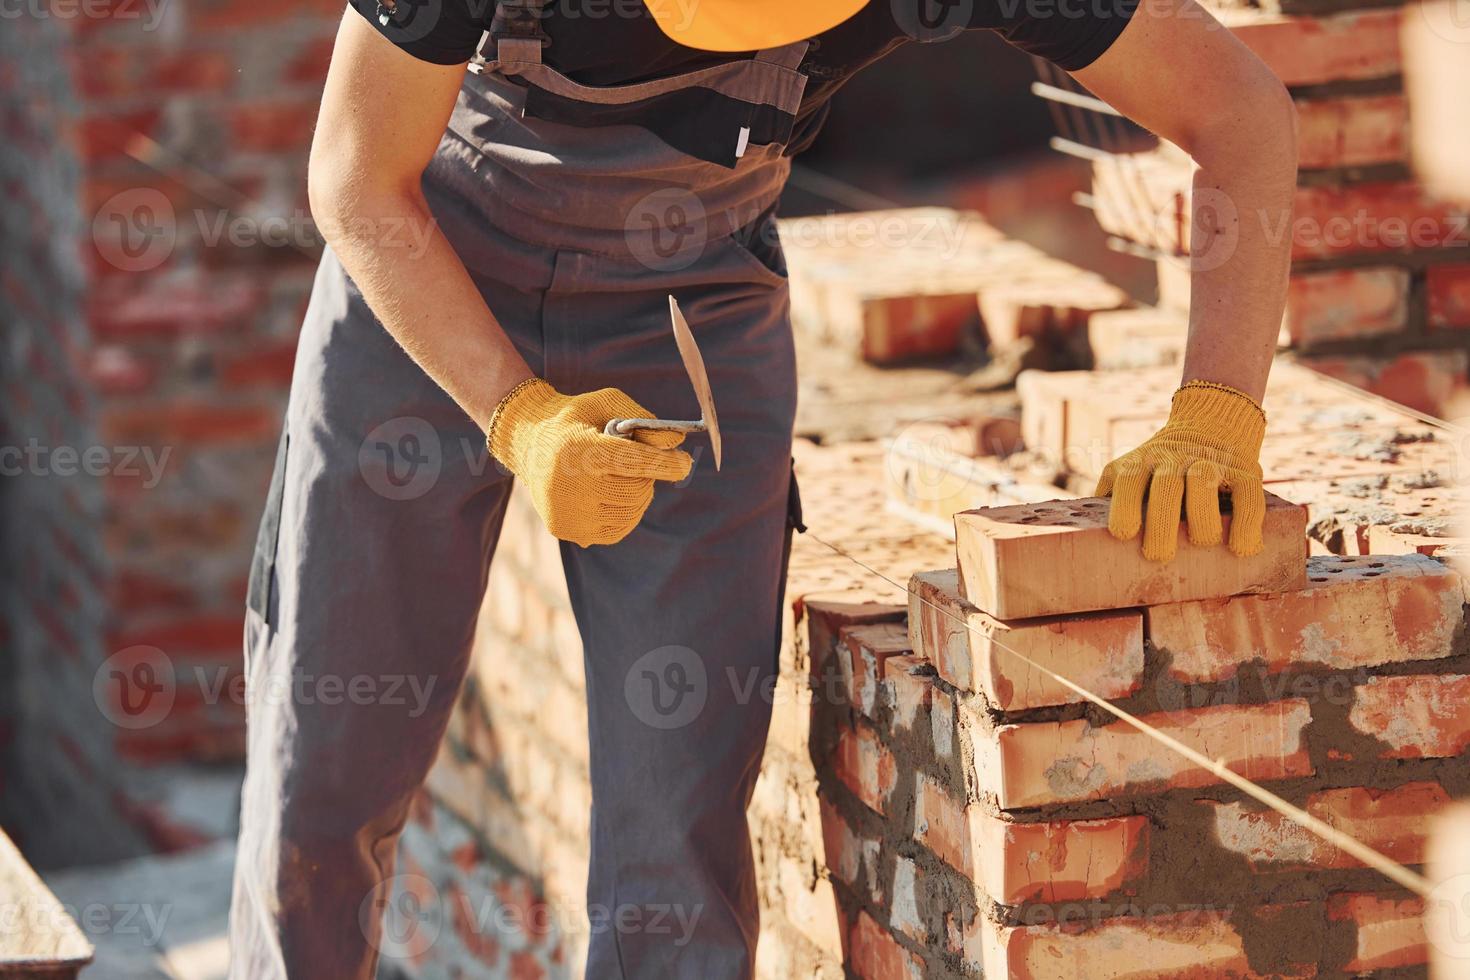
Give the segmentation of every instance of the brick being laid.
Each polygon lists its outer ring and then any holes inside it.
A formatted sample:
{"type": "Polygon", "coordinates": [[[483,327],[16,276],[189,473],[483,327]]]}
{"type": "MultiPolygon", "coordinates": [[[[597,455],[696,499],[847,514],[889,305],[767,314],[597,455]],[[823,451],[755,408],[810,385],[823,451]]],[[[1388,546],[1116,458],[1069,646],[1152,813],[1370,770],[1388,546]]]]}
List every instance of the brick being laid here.
{"type": "Polygon", "coordinates": [[[1306,585],[1305,512],[1298,506],[1268,492],[1264,529],[1265,546],[1259,554],[1244,558],[1233,556],[1223,544],[1209,547],[1191,545],[1181,521],[1177,557],[1166,566],[1144,559],[1137,540],[1119,541],[1107,530],[1108,501],[1096,498],[965,511],[955,515],[956,549],[961,594],[973,605],[1002,620],[1141,606],[1246,593],[1291,591],[1306,585]]]}

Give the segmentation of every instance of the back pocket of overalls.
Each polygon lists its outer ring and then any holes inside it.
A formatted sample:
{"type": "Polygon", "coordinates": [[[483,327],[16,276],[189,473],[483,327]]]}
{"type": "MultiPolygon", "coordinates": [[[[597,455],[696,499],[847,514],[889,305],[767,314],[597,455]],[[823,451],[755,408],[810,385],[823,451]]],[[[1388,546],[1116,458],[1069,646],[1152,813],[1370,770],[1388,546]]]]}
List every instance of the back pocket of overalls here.
{"type": "Polygon", "coordinates": [[[258,532],[249,574],[247,592],[247,607],[269,623],[276,554],[278,548],[282,501],[283,497],[289,438],[288,430],[283,426],[265,506],[258,532]]]}

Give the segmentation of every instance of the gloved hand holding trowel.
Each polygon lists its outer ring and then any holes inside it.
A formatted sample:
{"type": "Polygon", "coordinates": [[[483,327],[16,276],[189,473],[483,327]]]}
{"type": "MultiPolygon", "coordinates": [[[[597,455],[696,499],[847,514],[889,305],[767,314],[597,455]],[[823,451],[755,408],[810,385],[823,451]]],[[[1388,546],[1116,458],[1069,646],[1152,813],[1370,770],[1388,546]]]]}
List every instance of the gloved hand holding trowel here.
{"type": "Polygon", "coordinates": [[[677,450],[688,432],[709,432],[716,470],[721,466],[722,447],[717,419],[702,356],[673,295],[668,298],[674,336],[701,408],[702,418],[691,422],[648,418],[649,412],[618,389],[609,388],[575,396],[563,395],[542,379],[531,378],[512,389],[498,405],[488,427],[487,440],[491,453],[527,484],[535,506],[552,535],[583,546],[613,544],[623,539],[641,520],[653,497],[656,481],[682,482],[689,474],[693,462],[688,453],[677,450]]]}

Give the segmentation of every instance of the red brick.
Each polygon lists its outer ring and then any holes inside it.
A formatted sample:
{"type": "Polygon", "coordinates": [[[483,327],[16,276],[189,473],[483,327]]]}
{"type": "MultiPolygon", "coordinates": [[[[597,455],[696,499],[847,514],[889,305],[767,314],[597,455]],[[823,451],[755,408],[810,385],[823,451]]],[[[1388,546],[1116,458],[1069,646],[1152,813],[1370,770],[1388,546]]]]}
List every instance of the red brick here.
{"type": "Polygon", "coordinates": [[[1076,702],[1078,695],[1016,656],[1016,652],[1106,698],[1120,698],[1135,692],[1141,684],[1144,664],[1141,614],[1136,611],[1002,621],[981,612],[959,595],[957,571],[953,569],[918,573],[910,581],[909,632],[915,653],[930,660],[943,680],[966,692],[983,692],[991,704],[999,710],[1015,710],[1076,702]]]}
{"type": "Polygon", "coordinates": [[[825,864],[838,879],[866,901],[876,903],[883,901],[882,886],[879,881],[879,840],[861,835],[840,813],[837,807],[824,797],[819,800],[819,807],[825,864]]]}
{"type": "Polygon", "coordinates": [[[1351,356],[1303,358],[1302,363],[1316,370],[1418,411],[1443,417],[1457,395],[1465,389],[1467,366],[1470,360],[1464,350],[1408,352],[1392,357],[1351,356]]]}
{"type": "MultiPolygon", "coordinates": [[[[1320,791],[1308,797],[1303,809],[1354,839],[1403,864],[1422,864],[1431,817],[1450,804],[1449,794],[1436,783],[1418,782],[1387,790],[1353,787],[1320,791]]],[[[1362,866],[1357,859],[1275,811],[1248,805],[1200,801],[1213,814],[1214,840],[1226,849],[1244,856],[1255,871],[1291,871],[1315,868],[1353,868],[1362,866]]]]}
{"type": "Polygon", "coordinates": [[[1330,896],[1327,908],[1329,920],[1354,922],[1356,926],[1354,957],[1343,967],[1348,971],[1365,972],[1420,966],[1428,962],[1428,947],[1424,919],[1425,904],[1421,898],[1383,896],[1370,893],[1344,893],[1330,896]]]}
{"type": "Polygon", "coordinates": [[[854,728],[844,728],[839,737],[834,768],[837,778],[864,803],[879,813],[886,812],[887,800],[895,787],[897,778],[896,763],[889,749],[881,743],[875,730],[865,722],[859,721],[854,728]]]}
{"type": "Polygon", "coordinates": [[[1130,893],[1147,872],[1149,827],[1148,819],[1140,816],[1091,820],[1016,823],[998,819],[976,805],[963,805],[937,781],[921,774],[916,794],[915,837],[944,861],[975,882],[987,897],[998,903],[1013,905],[1031,901],[1064,902],[1100,897],[1117,892],[1130,893]]]}
{"type": "Polygon", "coordinates": [[[1431,266],[1427,271],[1428,309],[1428,322],[1431,327],[1437,329],[1470,327],[1470,263],[1431,266]]]}
{"type": "Polygon", "coordinates": [[[279,154],[299,152],[309,144],[319,108],[315,101],[296,103],[235,105],[228,114],[228,120],[233,132],[233,149],[237,151],[279,154]]]}
{"type": "Polygon", "coordinates": [[[1357,687],[1349,721],[1357,731],[1382,741],[1384,745],[1378,757],[1401,759],[1455,757],[1470,747],[1470,675],[1409,675],[1372,678],[1357,687]]]}
{"type": "Polygon", "coordinates": [[[983,964],[983,975],[1017,980],[1092,980],[1096,978],[1127,978],[1131,980],[1203,980],[1208,977],[1254,977],[1240,935],[1222,912],[1190,911],[1143,918],[1115,918],[1089,929],[1070,924],[1004,927],[982,920],[967,938],[967,959],[983,964]]]}
{"type": "Polygon", "coordinates": [[[1306,170],[1358,166],[1405,161],[1408,151],[1408,106],[1403,94],[1394,93],[1367,97],[1299,100],[1297,104],[1299,120],[1299,166],[1306,170]]]}
{"type": "Polygon", "coordinates": [[[1324,556],[1307,559],[1308,586],[1300,591],[1205,600],[1156,606],[1144,612],[1150,644],[1166,658],[1171,676],[1191,684],[1231,679],[1243,667],[1259,660],[1271,674],[1296,667],[1321,666],[1347,670],[1390,663],[1444,658],[1456,654],[1455,639],[1463,625],[1464,589],[1458,573],[1423,555],[1351,557],[1324,556]]]}
{"type": "Polygon", "coordinates": [[[280,427],[279,412],[274,406],[230,406],[200,403],[162,403],[154,405],[124,408],[115,406],[103,414],[101,429],[107,438],[125,444],[180,446],[197,446],[203,443],[269,441],[278,436],[280,427]]]}
{"type": "Polygon", "coordinates": [[[1402,331],[1407,326],[1409,309],[1409,274],[1407,269],[1388,267],[1336,270],[1295,275],[1291,279],[1283,328],[1294,347],[1308,347],[1322,342],[1372,336],[1402,331]]]}
{"type": "MultiPolygon", "coordinates": [[[[1217,776],[1121,720],[1095,729],[1085,718],[1074,721],[1003,725],[989,732],[982,723],[970,727],[979,787],[1007,809],[1152,793],[1171,788],[1204,786],[1221,782],[1217,776]]],[[[1140,719],[1253,782],[1307,775],[1314,771],[1302,736],[1312,716],[1305,700],[1293,699],[1257,706],[1226,705],[1151,714],[1140,719]]]]}
{"type": "Polygon", "coordinates": [[[839,634],[847,659],[847,669],[843,671],[852,705],[870,718],[876,717],[881,683],[885,673],[884,664],[888,658],[910,653],[908,630],[903,623],[879,623],[844,627],[839,634]]]}
{"type": "MultiPolygon", "coordinates": [[[[1120,541],[1107,528],[1109,501],[1097,498],[983,509],[955,514],[956,543],[961,593],[973,604],[1000,620],[1139,606],[1244,593],[1285,591],[1305,585],[1306,515],[1303,509],[1268,492],[1264,529],[1265,549],[1255,557],[1237,558],[1222,544],[1204,548],[1190,544],[1182,520],[1178,530],[1178,555],[1166,565],[1144,559],[1140,540],[1120,541]],[[1072,569],[1108,569],[1108,575],[1070,573],[1072,569]]],[[[1229,516],[1224,517],[1227,541],[1229,516]]]]}
{"type": "Polygon", "coordinates": [[[288,387],[293,373],[297,346],[294,339],[273,344],[254,344],[251,349],[222,358],[219,367],[219,382],[227,388],[241,388],[258,386],[280,388],[288,387]]]}
{"type": "Polygon", "coordinates": [[[93,116],[79,122],[73,129],[77,136],[78,152],[83,162],[93,164],[128,156],[128,149],[141,149],[161,118],[160,109],[153,108],[127,113],[119,112],[93,116]]]}
{"type": "Polygon", "coordinates": [[[1297,86],[1318,84],[1342,80],[1380,78],[1396,75],[1402,66],[1399,33],[1399,11],[1395,10],[1345,13],[1321,17],[1290,17],[1243,10],[1215,10],[1219,17],[1232,32],[1265,61],[1286,85],[1297,86]]]}
{"type": "Polygon", "coordinates": [[[243,629],[242,614],[202,615],[163,620],[151,626],[137,628],[110,638],[109,643],[115,650],[136,647],[156,647],[171,657],[206,654],[238,655],[242,643],[243,629]]]}
{"type": "Polygon", "coordinates": [[[928,721],[928,709],[932,702],[933,690],[933,672],[922,658],[914,656],[897,656],[888,658],[885,664],[885,676],[883,684],[889,692],[887,698],[892,710],[891,728],[896,734],[918,730],[921,724],[928,721]]]}
{"type": "Polygon", "coordinates": [[[924,973],[922,960],[915,954],[903,948],[893,936],[865,912],[860,912],[850,935],[848,966],[855,975],[863,980],[922,980],[924,973]]]}
{"type": "Polygon", "coordinates": [[[1187,337],[1187,316],[1181,310],[1162,307],[1121,310],[1095,314],[1088,320],[1088,341],[1096,368],[1105,370],[1152,367],[1178,363],[1182,358],[1187,337]]]}
{"type": "MultiPolygon", "coordinates": [[[[1470,246],[1464,207],[1434,196],[1415,182],[1374,182],[1370,183],[1305,187],[1298,189],[1291,228],[1294,259],[1327,258],[1346,254],[1406,252],[1427,249],[1470,246]]],[[[1279,222],[1267,221],[1262,230],[1269,236],[1277,236],[1283,230],[1279,222]]]]}
{"type": "Polygon", "coordinates": [[[806,619],[810,671],[813,678],[820,678],[828,665],[831,654],[839,648],[839,634],[845,626],[887,622],[902,622],[905,612],[904,607],[876,602],[842,602],[824,599],[808,603],[798,596],[793,603],[795,616],[798,621],[806,619]]]}

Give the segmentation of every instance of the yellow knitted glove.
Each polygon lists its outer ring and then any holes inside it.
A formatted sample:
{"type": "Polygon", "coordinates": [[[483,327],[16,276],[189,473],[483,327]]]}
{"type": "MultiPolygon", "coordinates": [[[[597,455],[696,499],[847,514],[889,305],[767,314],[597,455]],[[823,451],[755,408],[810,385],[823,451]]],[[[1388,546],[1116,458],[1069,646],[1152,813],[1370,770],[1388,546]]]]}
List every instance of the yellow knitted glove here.
{"type": "Polygon", "coordinates": [[[680,481],[687,477],[693,463],[688,453],[674,449],[683,441],[683,433],[637,431],[631,440],[603,434],[603,427],[612,418],[647,418],[650,413],[618,389],[610,388],[568,397],[543,380],[533,378],[511,390],[496,408],[488,426],[487,443],[492,454],[525,483],[537,511],[553,536],[583,546],[617,543],[635,528],[652,501],[655,480],[680,481]]]}
{"type": "Polygon", "coordinates": [[[1264,412],[1250,397],[1232,387],[1203,381],[1190,381],[1175,392],[1166,426],[1139,447],[1106,465],[1095,490],[1095,496],[1112,496],[1108,526],[1115,539],[1131,540],[1144,525],[1143,554],[1151,561],[1169,561],[1175,556],[1182,501],[1187,517],[1189,540],[1197,546],[1219,545],[1222,537],[1219,489],[1230,490],[1232,509],[1229,549],[1240,557],[1258,554],[1264,547],[1262,534],[1265,506],[1260,455],[1266,421],[1264,412]],[[1147,519],[1144,523],[1145,493],[1147,497],[1147,519]]]}

